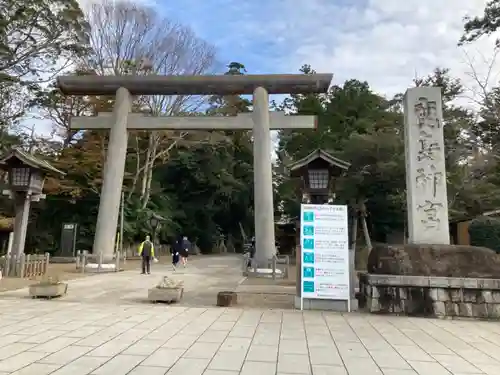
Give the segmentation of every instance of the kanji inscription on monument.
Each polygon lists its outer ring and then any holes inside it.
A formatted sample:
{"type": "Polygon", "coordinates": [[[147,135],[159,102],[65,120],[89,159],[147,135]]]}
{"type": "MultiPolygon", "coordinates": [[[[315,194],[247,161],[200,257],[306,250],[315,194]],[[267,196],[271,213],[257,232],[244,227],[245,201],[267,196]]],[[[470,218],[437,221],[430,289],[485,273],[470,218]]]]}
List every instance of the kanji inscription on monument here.
{"type": "Polygon", "coordinates": [[[440,87],[417,87],[408,90],[405,95],[405,146],[406,168],[407,204],[408,218],[409,242],[417,244],[450,244],[449,227],[444,146],[442,104],[440,87]]]}

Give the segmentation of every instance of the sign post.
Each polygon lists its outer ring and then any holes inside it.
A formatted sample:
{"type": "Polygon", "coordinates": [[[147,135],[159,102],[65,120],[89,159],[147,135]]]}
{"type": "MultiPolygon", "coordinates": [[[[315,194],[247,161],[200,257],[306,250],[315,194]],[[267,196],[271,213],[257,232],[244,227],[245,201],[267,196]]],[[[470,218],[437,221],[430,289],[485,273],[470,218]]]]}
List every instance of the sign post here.
{"type": "Polygon", "coordinates": [[[301,204],[301,245],[302,257],[300,306],[303,311],[303,298],[312,299],[347,300],[347,310],[351,312],[350,298],[349,251],[347,205],[323,205],[301,204]]]}
{"type": "Polygon", "coordinates": [[[59,256],[66,257],[76,257],[76,244],[77,230],[78,226],[77,223],[64,223],[62,226],[61,238],[61,242],[60,247],[59,256]]]}

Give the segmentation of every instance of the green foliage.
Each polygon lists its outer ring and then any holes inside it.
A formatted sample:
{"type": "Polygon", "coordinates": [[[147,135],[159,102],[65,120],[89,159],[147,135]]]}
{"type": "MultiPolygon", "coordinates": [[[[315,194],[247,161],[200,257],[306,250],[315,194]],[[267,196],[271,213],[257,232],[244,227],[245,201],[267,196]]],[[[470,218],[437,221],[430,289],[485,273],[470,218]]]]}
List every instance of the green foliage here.
{"type": "Polygon", "coordinates": [[[19,123],[29,108],[29,100],[32,94],[41,90],[40,83],[52,78],[58,72],[67,66],[68,60],[84,56],[88,51],[88,26],[77,0],[35,0],[29,3],[19,0],[0,0],[0,128],[10,129],[19,123]]]}
{"type": "Polygon", "coordinates": [[[56,73],[61,58],[69,58],[85,54],[88,41],[88,25],[84,19],[84,15],[76,0],[35,0],[29,3],[19,0],[0,0],[0,8],[2,12],[0,19],[0,81],[9,81],[13,82],[24,81],[29,82],[45,73],[56,73]]]}
{"type": "Polygon", "coordinates": [[[490,248],[500,254],[500,219],[492,217],[483,217],[485,216],[474,219],[470,222],[469,227],[470,244],[474,246],[478,246],[490,248]]]}
{"type": "MultiPolygon", "coordinates": [[[[296,114],[310,114],[318,116],[318,128],[314,130],[296,131],[280,131],[279,153],[281,157],[276,172],[280,177],[277,199],[281,207],[281,213],[289,217],[297,217],[301,198],[297,194],[299,182],[286,178],[286,160],[298,160],[317,148],[321,148],[352,164],[347,172],[335,180],[335,191],[338,203],[365,202],[370,229],[375,241],[385,241],[388,234],[394,231],[401,232],[405,230],[406,212],[406,185],[403,128],[402,95],[400,94],[389,100],[373,92],[367,83],[349,79],[342,85],[333,86],[326,95],[294,95],[276,108],[296,114]]],[[[441,86],[443,95],[444,130],[450,217],[458,217],[496,208],[499,203],[500,195],[491,193],[498,190],[498,182],[477,177],[485,175],[485,167],[472,164],[474,145],[471,130],[476,123],[475,115],[453,103],[464,92],[460,81],[451,77],[447,69],[437,69],[427,77],[414,80],[417,86],[441,86]]],[[[305,75],[313,72],[310,66],[305,66],[301,70],[305,75]]]]}
{"type": "Polygon", "coordinates": [[[468,17],[465,20],[464,29],[464,33],[460,40],[460,44],[468,42],[472,42],[478,39],[482,36],[491,34],[497,31],[497,30],[500,25],[500,0],[491,0],[486,3],[484,11],[482,16],[472,18],[468,17]]]}

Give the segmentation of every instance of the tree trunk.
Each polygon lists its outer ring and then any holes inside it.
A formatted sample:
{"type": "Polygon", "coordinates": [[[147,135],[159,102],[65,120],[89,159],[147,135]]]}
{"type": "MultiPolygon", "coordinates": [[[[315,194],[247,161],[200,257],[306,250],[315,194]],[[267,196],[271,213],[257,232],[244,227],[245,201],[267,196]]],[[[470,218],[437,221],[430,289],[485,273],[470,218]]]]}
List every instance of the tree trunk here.
{"type": "Polygon", "coordinates": [[[144,174],[145,179],[143,181],[144,191],[142,197],[142,209],[146,208],[150,198],[151,193],[151,189],[152,177],[154,166],[157,156],[157,149],[158,145],[157,134],[158,133],[154,132],[151,135],[148,150],[147,168],[145,169],[144,174]]]}
{"type": "Polygon", "coordinates": [[[366,207],[363,201],[360,206],[360,211],[362,223],[364,237],[368,252],[368,256],[369,255],[372,249],[372,245],[366,220],[366,215],[367,215],[366,211],[366,207]]]}
{"type": "Polygon", "coordinates": [[[152,150],[153,138],[153,133],[149,133],[148,143],[148,147],[145,158],[144,163],[144,167],[141,187],[141,191],[140,200],[142,201],[146,193],[147,185],[147,177],[149,173],[151,154],[152,150]]]}
{"type": "Polygon", "coordinates": [[[352,230],[351,237],[352,235],[351,247],[353,250],[355,254],[356,251],[357,240],[358,226],[358,222],[359,220],[358,213],[356,205],[354,208],[354,212],[352,226],[352,230]]]}
{"type": "Polygon", "coordinates": [[[139,177],[141,173],[141,153],[139,147],[139,136],[137,135],[135,136],[136,146],[136,163],[134,176],[132,180],[131,186],[129,192],[127,196],[127,202],[130,201],[130,200],[132,196],[135,191],[139,177]]]}
{"type": "Polygon", "coordinates": [[[142,209],[146,208],[150,198],[151,192],[152,175],[153,171],[153,163],[155,162],[151,162],[151,163],[147,169],[146,185],[146,189],[142,202],[142,209]]]}

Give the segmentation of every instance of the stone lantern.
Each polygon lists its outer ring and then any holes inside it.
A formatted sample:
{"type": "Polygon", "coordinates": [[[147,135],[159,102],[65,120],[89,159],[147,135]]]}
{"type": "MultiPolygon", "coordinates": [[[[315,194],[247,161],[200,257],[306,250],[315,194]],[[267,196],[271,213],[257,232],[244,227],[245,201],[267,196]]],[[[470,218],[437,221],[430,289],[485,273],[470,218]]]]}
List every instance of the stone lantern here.
{"type": "Polygon", "coordinates": [[[302,195],[302,203],[319,204],[333,203],[335,198],[335,194],[333,190],[334,186],[334,179],[339,176],[350,167],[350,163],[344,161],[333,156],[321,149],[317,149],[305,157],[288,165],[289,172],[292,178],[300,179],[301,182],[298,187],[301,191],[302,195]]]}
{"type": "Polygon", "coordinates": [[[15,211],[14,232],[12,249],[15,259],[19,259],[24,252],[25,242],[31,202],[46,198],[42,192],[46,175],[63,176],[63,172],[55,168],[45,161],[38,158],[15,147],[11,152],[0,160],[0,168],[7,172],[9,189],[2,192],[4,195],[8,195],[14,202],[15,206],[15,211]]]}
{"type": "Polygon", "coordinates": [[[153,245],[157,239],[158,231],[161,227],[161,223],[167,220],[163,217],[153,212],[149,219],[149,224],[153,231],[151,241],[152,239],[153,245]]]}

